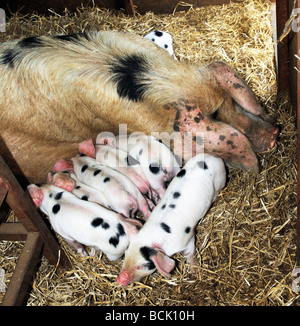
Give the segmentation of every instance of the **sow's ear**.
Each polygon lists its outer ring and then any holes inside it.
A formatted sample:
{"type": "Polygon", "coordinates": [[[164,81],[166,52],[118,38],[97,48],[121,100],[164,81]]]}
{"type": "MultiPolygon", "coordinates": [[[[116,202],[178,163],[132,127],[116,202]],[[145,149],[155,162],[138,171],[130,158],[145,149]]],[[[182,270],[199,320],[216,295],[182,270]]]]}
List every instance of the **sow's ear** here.
{"type": "Polygon", "coordinates": [[[139,232],[143,225],[140,221],[133,219],[128,218],[124,218],[121,214],[118,214],[118,218],[121,224],[124,228],[127,235],[130,237],[135,234],[139,232]]]}
{"type": "Polygon", "coordinates": [[[153,255],[152,256],[151,258],[157,269],[160,273],[166,276],[169,276],[169,274],[175,266],[175,261],[165,254],[159,246],[155,244],[153,244],[153,247],[157,253],[153,255]]]}

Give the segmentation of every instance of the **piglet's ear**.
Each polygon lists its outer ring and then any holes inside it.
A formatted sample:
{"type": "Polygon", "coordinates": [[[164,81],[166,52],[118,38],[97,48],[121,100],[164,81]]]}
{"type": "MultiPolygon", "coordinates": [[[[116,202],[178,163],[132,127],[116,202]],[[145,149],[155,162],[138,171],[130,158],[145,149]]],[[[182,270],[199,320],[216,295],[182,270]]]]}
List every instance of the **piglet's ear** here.
{"type": "Polygon", "coordinates": [[[156,267],[160,273],[166,276],[169,276],[169,274],[175,266],[175,261],[165,254],[161,249],[156,246],[154,246],[154,249],[158,252],[150,258],[152,259],[152,260],[156,267]]]}
{"type": "Polygon", "coordinates": [[[48,183],[52,183],[53,181],[53,173],[52,172],[48,172],[47,177],[47,181],[48,183]]]}
{"type": "Polygon", "coordinates": [[[69,160],[62,159],[58,161],[57,161],[54,166],[52,170],[53,172],[68,171],[73,171],[73,163],[69,160]]]}
{"type": "Polygon", "coordinates": [[[126,233],[129,237],[135,234],[137,234],[142,227],[143,226],[141,222],[137,220],[128,218],[124,218],[122,215],[118,214],[118,218],[121,224],[124,228],[126,233]]]}
{"type": "Polygon", "coordinates": [[[33,184],[30,184],[27,188],[32,199],[36,207],[39,207],[41,204],[43,200],[44,196],[43,190],[37,186],[33,184]]]}
{"type": "Polygon", "coordinates": [[[84,141],[79,144],[79,150],[81,153],[93,158],[95,158],[95,148],[93,143],[92,138],[89,139],[84,141]]]}

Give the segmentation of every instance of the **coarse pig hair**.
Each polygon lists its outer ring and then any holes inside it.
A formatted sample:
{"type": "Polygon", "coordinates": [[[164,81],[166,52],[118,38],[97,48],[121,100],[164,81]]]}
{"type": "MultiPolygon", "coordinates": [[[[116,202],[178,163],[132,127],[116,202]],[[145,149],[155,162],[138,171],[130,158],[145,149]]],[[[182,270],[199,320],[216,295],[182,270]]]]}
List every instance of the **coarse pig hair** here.
{"type": "MultiPolygon", "coordinates": [[[[272,148],[278,130],[264,122],[262,110],[248,86],[241,80],[231,68],[222,63],[214,63],[203,66],[173,59],[168,53],[147,39],[133,33],[112,31],[89,31],[75,34],[29,37],[0,44],[0,151],[15,173],[25,175],[31,183],[43,181],[48,172],[55,162],[62,158],[69,158],[76,155],[79,143],[87,139],[96,137],[99,132],[108,131],[117,134],[120,125],[125,124],[129,133],[137,131],[147,134],[166,132],[170,134],[175,131],[182,136],[187,132],[201,131],[206,133],[205,150],[221,156],[230,165],[257,170],[257,160],[252,145],[259,151],[272,148]],[[243,108],[233,106],[234,99],[243,108]],[[250,141],[242,134],[246,134],[250,141]],[[246,107],[244,113],[243,103],[246,107]]],[[[194,145],[202,147],[204,138],[193,136],[194,145]]]]}

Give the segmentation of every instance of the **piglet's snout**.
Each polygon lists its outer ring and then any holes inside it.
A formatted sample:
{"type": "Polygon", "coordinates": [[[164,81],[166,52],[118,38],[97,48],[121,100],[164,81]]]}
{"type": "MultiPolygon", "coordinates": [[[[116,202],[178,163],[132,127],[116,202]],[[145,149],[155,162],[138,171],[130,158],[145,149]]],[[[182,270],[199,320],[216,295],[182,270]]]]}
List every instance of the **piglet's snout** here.
{"type": "Polygon", "coordinates": [[[133,273],[125,269],[123,269],[117,278],[117,281],[120,285],[125,286],[129,285],[130,281],[131,283],[133,279],[133,273]]]}

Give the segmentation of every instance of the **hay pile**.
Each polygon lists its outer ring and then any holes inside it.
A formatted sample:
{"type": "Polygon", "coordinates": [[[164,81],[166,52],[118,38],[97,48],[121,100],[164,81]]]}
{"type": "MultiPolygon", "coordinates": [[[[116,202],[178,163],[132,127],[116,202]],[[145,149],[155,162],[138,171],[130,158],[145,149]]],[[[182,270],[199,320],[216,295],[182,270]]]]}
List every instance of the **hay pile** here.
{"type": "MultiPolygon", "coordinates": [[[[192,276],[181,255],[176,255],[177,264],[169,279],[156,272],[141,282],[123,288],[115,281],[123,262],[110,263],[104,255],[99,258],[78,258],[74,252],[63,240],[59,239],[73,266],[71,271],[57,270],[43,258],[29,296],[28,305],[290,305],[299,303],[299,295],[291,290],[293,279],[291,274],[295,266],[295,230],[297,205],[296,186],[297,179],[295,114],[286,96],[277,97],[269,1],[249,0],[240,3],[196,9],[191,7],[187,12],[176,12],[172,15],[155,15],[151,13],[129,17],[122,13],[92,8],[80,8],[74,14],[67,11],[61,16],[53,12],[49,17],[37,15],[26,16],[14,15],[8,22],[5,33],[0,33],[0,42],[24,36],[76,32],[87,30],[113,29],[130,31],[143,35],[155,29],[167,31],[173,36],[175,54],[178,59],[204,63],[216,60],[221,60],[231,65],[245,78],[268,113],[275,118],[281,130],[278,142],[271,152],[260,154],[260,173],[256,175],[236,170],[229,170],[228,183],[204,219],[197,228],[197,244],[200,267],[197,275],[192,276]]],[[[0,268],[5,268],[8,282],[17,257],[22,247],[22,243],[1,242],[0,247],[0,268]]]]}

